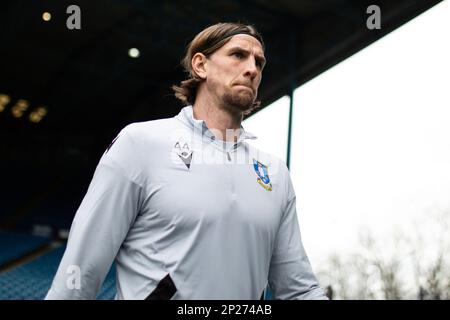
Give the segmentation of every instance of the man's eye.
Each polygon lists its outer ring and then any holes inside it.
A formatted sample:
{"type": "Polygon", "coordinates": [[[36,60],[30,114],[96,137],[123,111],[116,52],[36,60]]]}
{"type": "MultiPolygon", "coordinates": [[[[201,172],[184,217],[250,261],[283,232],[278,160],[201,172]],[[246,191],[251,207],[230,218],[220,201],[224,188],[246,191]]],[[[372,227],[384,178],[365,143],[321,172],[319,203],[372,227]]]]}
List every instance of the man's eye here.
{"type": "Polygon", "coordinates": [[[234,52],[236,53],[231,54],[237,58],[239,58],[239,59],[243,57],[242,53],[238,52],[234,52]]]}

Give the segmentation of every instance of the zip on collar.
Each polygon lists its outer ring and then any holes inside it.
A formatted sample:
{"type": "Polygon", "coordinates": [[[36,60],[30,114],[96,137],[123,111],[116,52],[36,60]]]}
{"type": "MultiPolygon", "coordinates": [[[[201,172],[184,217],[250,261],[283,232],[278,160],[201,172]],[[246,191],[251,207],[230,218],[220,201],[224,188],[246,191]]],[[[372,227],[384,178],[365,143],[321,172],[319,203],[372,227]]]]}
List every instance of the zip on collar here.
{"type": "MultiPolygon", "coordinates": [[[[201,133],[201,135],[206,137],[213,141],[215,140],[215,136],[208,128],[205,121],[200,119],[195,119],[193,115],[193,107],[190,105],[183,108],[177,116],[175,117],[189,127],[195,132],[201,133]]],[[[241,124],[241,132],[238,139],[236,143],[237,144],[247,139],[256,139],[257,137],[251,133],[244,130],[243,126],[241,124]]]]}

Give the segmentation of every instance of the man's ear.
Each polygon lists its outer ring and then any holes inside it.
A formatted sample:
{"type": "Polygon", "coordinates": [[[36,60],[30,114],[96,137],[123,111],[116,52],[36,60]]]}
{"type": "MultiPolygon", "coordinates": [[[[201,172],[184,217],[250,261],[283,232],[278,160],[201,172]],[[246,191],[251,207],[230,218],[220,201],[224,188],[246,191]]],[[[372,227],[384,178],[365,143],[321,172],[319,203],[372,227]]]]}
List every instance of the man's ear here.
{"type": "Polygon", "coordinates": [[[206,79],[206,67],[207,59],[205,55],[201,53],[196,53],[192,58],[191,62],[192,68],[194,75],[204,80],[206,79]]]}

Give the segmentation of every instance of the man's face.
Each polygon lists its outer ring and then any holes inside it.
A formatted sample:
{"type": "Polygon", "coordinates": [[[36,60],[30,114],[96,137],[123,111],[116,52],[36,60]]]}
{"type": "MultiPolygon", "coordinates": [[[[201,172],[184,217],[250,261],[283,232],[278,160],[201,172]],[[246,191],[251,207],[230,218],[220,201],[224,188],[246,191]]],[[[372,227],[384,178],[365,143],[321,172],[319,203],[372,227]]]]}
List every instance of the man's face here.
{"type": "Polygon", "coordinates": [[[260,82],[262,77],[262,73],[265,63],[264,53],[260,42],[254,37],[244,34],[239,34],[234,36],[223,46],[210,55],[205,64],[206,82],[205,82],[207,89],[218,104],[224,107],[240,111],[245,111],[251,108],[256,99],[260,82]]]}

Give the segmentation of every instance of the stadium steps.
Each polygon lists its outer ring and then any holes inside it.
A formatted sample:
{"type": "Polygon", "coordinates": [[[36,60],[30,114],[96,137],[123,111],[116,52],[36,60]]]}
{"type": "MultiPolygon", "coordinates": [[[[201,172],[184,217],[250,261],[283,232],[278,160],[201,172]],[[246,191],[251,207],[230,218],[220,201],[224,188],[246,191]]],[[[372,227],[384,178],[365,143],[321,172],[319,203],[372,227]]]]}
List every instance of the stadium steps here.
{"type": "Polygon", "coordinates": [[[34,257],[38,256],[47,250],[51,243],[51,239],[47,237],[16,233],[7,231],[0,231],[0,272],[5,271],[25,262],[28,261],[34,257]]]}
{"type": "MultiPolygon", "coordinates": [[[[0,253],[8,262],[4,263],[3,272],[0,272],[0,300],[40,300],[44,298],[49,289],[62,257],[65,249],[65,243],[52,241],[47,238],[39,237],[28,235],[20,235],[2,232],[0,235],[0,253]],[[34,250],[31,249],[30,243],[34,244],[34,250]],[[39,247],[38,239],[43,241],[39,247]]],[[[105,300],[114,299],[116,291],[115,286],[115,266],[113,265],[107,276],[99,293],[96,299],[105,300]]]]}

